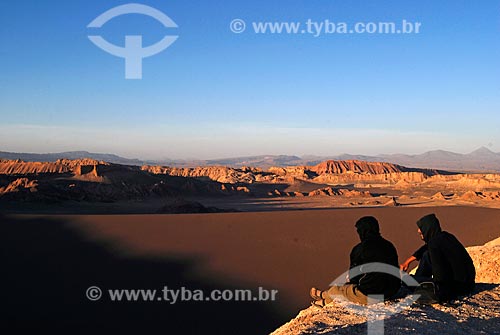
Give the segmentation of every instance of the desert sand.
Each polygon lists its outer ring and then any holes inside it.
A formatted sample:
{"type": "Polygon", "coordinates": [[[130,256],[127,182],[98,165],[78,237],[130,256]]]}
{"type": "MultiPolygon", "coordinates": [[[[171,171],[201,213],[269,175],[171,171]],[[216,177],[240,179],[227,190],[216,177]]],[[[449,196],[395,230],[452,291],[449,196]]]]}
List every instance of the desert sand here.
{"type": "Polygon", "coordinates": [[[60,329],[81,329],[91,331],[97,326],[122,333],[133,333],[139,330],[156,329],[167,323],[170,330],[185,334],[214,333],[262,334],[271,332],[309,305],[308,288],[312,286],[326,286],[347,267],[349,250],[357,242],[354,221],[364,215],[375,215],[380,221],[383,235],[395,243],[401,260],[420,245],[414,222],[421,216],[433,212],[440,217],[444,228],[452,232],[467,246],[481,245],[500,235],[500,210],[466,207],[414,208],[389,208],[286,211],[239,213],[166,215],[15,215],[1,218],[2,254],[6,255],[3,279],[10,289],[2,294],[10,307],[7,317],[13,325],[28,327],[56,324],[60,329]],[[277,301],[256,303],[240,302],[169,305],[164,303],[139,303],[118,305],[108,302],[89,302],[84,298],[85,288],[96,284],[105,288],[136,288],[187,287],[208,289],[245,288],[255,289],[260,286],[279,290],[277,301]]]}

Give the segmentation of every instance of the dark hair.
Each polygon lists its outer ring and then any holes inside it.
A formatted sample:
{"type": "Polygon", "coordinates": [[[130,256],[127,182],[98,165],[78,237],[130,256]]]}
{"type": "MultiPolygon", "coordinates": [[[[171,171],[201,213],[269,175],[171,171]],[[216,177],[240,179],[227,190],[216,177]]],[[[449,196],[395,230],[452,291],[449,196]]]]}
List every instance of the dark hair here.
{"type": "Polygon", "coordinates": [[[379,224],[376,218],[372,216],[366,216],[361,218],[356,222],[355,226],[359,235],[361,240],[365,240],[367,238],[374,236],[380,236],[380,231],[379,224]]]}

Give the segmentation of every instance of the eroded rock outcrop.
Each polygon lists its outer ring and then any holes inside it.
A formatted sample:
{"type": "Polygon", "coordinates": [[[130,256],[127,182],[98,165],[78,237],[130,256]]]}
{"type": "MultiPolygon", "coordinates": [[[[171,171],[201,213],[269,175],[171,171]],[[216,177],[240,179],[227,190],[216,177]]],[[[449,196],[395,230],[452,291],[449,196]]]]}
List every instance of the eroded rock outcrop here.
{"type": "Polygon", "coordinates": [[[35,192],[37,191],[38,181],[36,180],[30,180],[27,178],[18,178],[4,187],[0,187],[0,195],[6,194],[8,193],[31,192],[35,192]]]}
{"type": "Polygon", "coordinates": [[[309,196],[342,196],[347,198],[356,197],[371,197],[373,196],[370,192],[366,191],[362,191],[346,189],[338,189],[330,187],[326,187],[328,188],[319,189],[308,193],[309,196]]]}
{"type": "Polygon", "coordinates": [[[394,164],[382,162],[372,162],[353,160],[342,161],[328,160],[310,168],[309,169],[319,175],[324,174],[341,174],[350,173],[373,174],[383,174],[403,172],[408,172],[409,170],[401,166],[394,164]]]}
{"type": "Polygon", "coordinates": [[[82,169],[85,170],[85,167],[90,167],[90,171],[99,165],[110,165],[108,163],[91,159],[80,159],[76,160],[60,159],[55,162],[26,162],[19,160],[0,160],[0,174],[9,175],[25,175],[48,174],[54,174],[75,173],[82,174],[82,169]]]}
{"type": "Polygon", "coordinates": [[[460,198],[459,199],[467,201],[488,200],[500,200],[500,192],[486,192],[488,191],[482,192],[472,191],[468,191],[458,197],[460,198]]]}
{"type": "Polygon", "coordinates": [[[133,166],[108,163],[92,159],[80,159],[74,160],[60,159],[55,162],[24,162],[20,160],[0,160],[0,197],[4,199],[49,199],[66,200],[113,201],[119,199],[141,199],[151,196],[167,197],[176,195],[213,196],[235,194],[258,197],[318,197],[318,201],[323,201],[322,196],[335,197],[336,206],[398,206],[398,201],[386,201],[388,197],[411,195],[418,199],[402,205],[416,205],[422,203],[435,201],[445,205],[464,204],[479,204],[483,206],[500,207],[500,174],[453,174],[432,170],[407,168],[396,164],[352,160],[340,161],[326,161],[314,166],[273,167],[266,171],[248,166],[233,168],[221,166],[208,166],[193,168],[174,168],[166,166],[133,166]],[[20,178],[37,181],[37,193],[21,191],[33,188],[14,184],[9,184],[20,178]],[[374,203],[356,198],[381,197],[385,196],[374,203]],[[350,202],[342,201],[342,198],[355,198],[350,202]],[[444,194],[456,194],[449,197],[444,194]]]}
{"type": "MultiPolygon", "coordinates": [[[[138,167],[108,163],[90,159],[83,159],[73,160],[61,159],[55,162],[40,163],[6,160],[0,161],[0,199],[4,201],[42,201],[55,202],[70,200],[74,201],[111,202],[119,200],[140,199],[151,197],[169,197],[183,195],[206,195],[213,196],[233,194],[249,194],[250,190],[246,186],[240,185],[227,184],[210,180],[199,180],[195,178],[170,176],[171,175],[156,175],[142,170],[138,167]]],[[[252,173],[252,170],[247,168],[247,173],[252,173]]]]}
{"type": "Polygon", "coordinates": [[[196,178],[207,178],[214,181],[233,184],[240,183],[246,183],[250,184],[256,182],[273,182],[275,178],[271,175],[265,174],[262,170],[253,168],[245,167],[238,169],[220,166],[213,166],[190,168],[176,168],[165,166],[152,166],[146,165],[141,167],[142,170],[155,174],[161,174],[173,176],[196,178]]]}
{"type": "MultiPolygon", "coordinates": [[[[458,335],[481,334],[499,334],[498,324],[500,317],[500,238],[481,246],[466,248],[474,261],[477,274],[476,278],[477,286],[474,292],[471,296],[456,300],[444,305],[422,305],[414,303],[409,307],[396,314],[395,305],[398,301],[387,302],[375,305],[372,309],[381,308],[388,312],[395,312],[392,316],[384,320],[384,334],[423,334],[434,335],[451,334],[458,335]]],[[[367,333],[367,320],[366,315],[370,315],[370,309],[365,310],[365,314],[358,313],[351,309],[347,303],[338,301],[331,304],[322,309],[311,307],[304,309],[293,319],[275,331],[270,335],[300,335],[321,334],[328,335],[339,334],[350,335],[367,333]]]]}

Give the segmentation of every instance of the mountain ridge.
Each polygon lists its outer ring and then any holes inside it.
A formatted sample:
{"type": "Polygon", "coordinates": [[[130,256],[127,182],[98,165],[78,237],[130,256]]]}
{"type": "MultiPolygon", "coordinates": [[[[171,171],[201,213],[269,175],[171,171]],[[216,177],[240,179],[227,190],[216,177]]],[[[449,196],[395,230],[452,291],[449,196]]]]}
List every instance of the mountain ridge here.
{"type": "Polygon", "coordinates": [[[500,153],[496,153],[485,147],[481,147],[473,151],[465,154],[442,150],[433,150],[418,154],[399,154],[359,155],[346,153],[338,155],[324,156],[306,155],[302,156],[290,155],[267,155],[245,156],[216,159],[209,159],[203,160],[193,159],[189,160],[185,159],[145,160],[134,158],[126,158],[114,154],[102,153],[93,153],[86,151],[72,151],[57,153],[17,153],[0,151],[0,159],[7,159],[12,160],[19,159],[30,162],[41,161],[55,162],[59,159],[75,159],[90,158],[116,164],[134,165],[138,166],[147,165],[166,165],[174,167],[220,166],[236,167],[249,166],[262,168],[296,166],[313,166],[328,160],[360,160],[370,162],[387,162],[411,168],[434,169],[457,171],[474,171],[500,172],[500,153]]]}

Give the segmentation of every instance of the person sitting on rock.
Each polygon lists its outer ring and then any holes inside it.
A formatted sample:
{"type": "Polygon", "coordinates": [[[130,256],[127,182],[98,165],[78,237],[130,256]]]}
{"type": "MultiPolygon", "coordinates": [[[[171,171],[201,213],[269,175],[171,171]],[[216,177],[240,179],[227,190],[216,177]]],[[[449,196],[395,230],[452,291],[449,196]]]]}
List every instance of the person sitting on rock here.
{"type": "Polygon", "coordinates": [[[400,270],[407,271],[411,263],[415,261],[419,261],[419,265],[414,275],[414,279],[421,283],[427,282],[435,284],[431,286],[436,302],[445,302],[462,295],[470,294],[473,290],[475,285],[475,268],[472,260],[465,248],[458,240],[455,236],[442,230],[438,219],[434,213],[423,217],[417,221],[418,232],[425,245],[420,248],[400,266],[400,270]]]}
{"type": "Polygon", "coordinates": [[[378,221],[373,216],[366,216],[358,220],[355,225],[361,242],[352,249],[350,256],[350,266],[349,279],[347,283],[340,286],[331,286],[328,290],[322,291],[314,287],[310,291],[310,295],[314,299],[311,304],[318,307],[322,307],[332,302],[335,296],[341,296],[352,302],[364,305],[367,305],[371,296],[383,296],[385,300],[392,297],[399,291],[401,284],[400,278],[394,276],[386,273],[377,272],[363,273],[353,273],[362,265],[372,263],[383,263],[395,267],[397,272],[398,266],[398,257],[397,252],[392,243],[382,237],[380,233],[378,221]]]}

